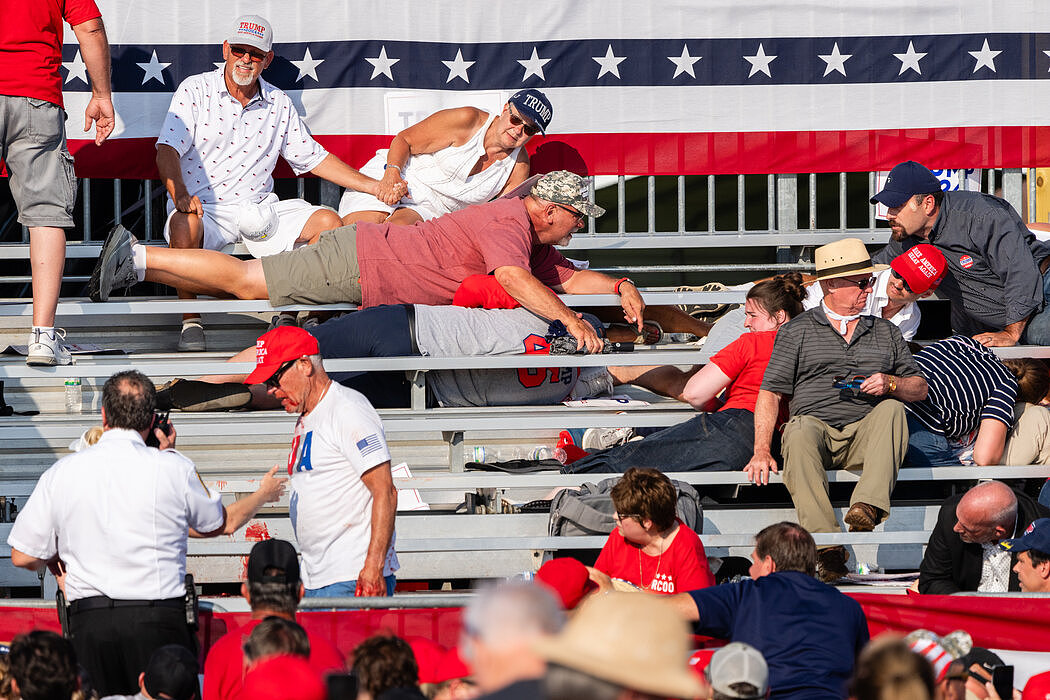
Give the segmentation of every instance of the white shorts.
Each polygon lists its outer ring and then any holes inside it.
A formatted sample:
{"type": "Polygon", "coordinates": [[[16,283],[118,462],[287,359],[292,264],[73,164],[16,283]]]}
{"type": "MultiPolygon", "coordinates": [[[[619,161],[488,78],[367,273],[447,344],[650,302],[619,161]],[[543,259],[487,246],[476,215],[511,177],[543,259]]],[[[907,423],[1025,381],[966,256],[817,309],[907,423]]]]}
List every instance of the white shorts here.
{"type": "MultiPolygon", "coordinates": [[[[406,208],[416,212],[424,220],[428,220],[449,212],[435,209],[428,203],[415,201],[411,196],[411,183],[409,183],[409,194],[402,198],[394,207],[386,204],[371,194],[348,189],[344,190],[339,203],[338,211],[339,217],[344,217],[349,213],[361,211],[377,211],[389,214],[400,208],[406,208]]],[[[382,149],[360,169],[360,173],[378,180],[382,179],[387,151],[382,149]]]]}
{"type": "MultiPolygon", "coordinates": [[[[265,250],[249,250],[256,257],[275,254],[293,249],[310,216],[326,207],[314,205],[302,199],[279,200],[277,206],[278,218],[278,230],[276,235],[266,241],[265,250]]],[[[204,228],[202,247],[211,250],[221,250],[228,245],[235,244],[242,241],[237,224],[238,204],[203,204],[204,214],[203,218],[204,228]]],[[[168,217],[164,224],[163,237],[169,242],[169,229],[171,217],[175,210],[169,197],[168,204],[168,217]]]]}

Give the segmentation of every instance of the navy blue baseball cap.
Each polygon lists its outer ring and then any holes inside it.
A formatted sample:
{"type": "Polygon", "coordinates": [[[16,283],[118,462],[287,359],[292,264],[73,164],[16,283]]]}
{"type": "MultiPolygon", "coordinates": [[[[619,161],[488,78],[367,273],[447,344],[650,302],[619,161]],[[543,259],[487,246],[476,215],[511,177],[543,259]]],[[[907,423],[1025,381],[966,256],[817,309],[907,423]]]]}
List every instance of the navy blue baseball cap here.
{"type": "Polygon", "coordinates": [[[517,92],[509,98],[508,103],[513,105],[520,115],[534,123],[544,135],[553,115],[553,109],[551,103],[543,93],[535,89],[524,89],[517,92]]]}
{"type": "Polygon", "coordinates": [[[999,546],[1003,549],[1013,552],[1021,552],[1035,550],[1050,555],[1050,518],[1041,518],[1032,522],[1020,538],[1000,541],[999,546]]]}
{"type": "Polygon", "coordinates": [[[933,175],[931,171],[916,161],[906,161],[895,166],[890,172],[882,190],[869,199],[871,204],[881,203],[891,208],[901,206],[911,197],[918,194],[925,194],[942,191],[940,180],[933,175]]]}

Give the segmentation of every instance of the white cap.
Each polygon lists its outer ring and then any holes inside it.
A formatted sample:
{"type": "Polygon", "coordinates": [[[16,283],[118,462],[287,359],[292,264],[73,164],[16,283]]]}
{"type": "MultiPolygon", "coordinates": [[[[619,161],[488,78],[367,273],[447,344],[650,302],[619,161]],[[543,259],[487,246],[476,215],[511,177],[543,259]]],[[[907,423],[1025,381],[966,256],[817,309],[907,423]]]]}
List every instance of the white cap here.
{"type": "Polygon", "coordinates": [[[232,32],[226,41],[232,45],[240,45],[253,47],[265,52],[272,51],[272,26],[268,20],[258,15],[244,15],[236,19],[232,32]]]}
{"type": "Polygon", "coordinates": [[[271,192],[260,203],[243,202],[238,206],[237,221],[238,230],[250,254],[257,258],[282,252],[288,248],[285,241],[278,237],[279,219],[277,208],[278,198],[276,194],[271,192]]]}

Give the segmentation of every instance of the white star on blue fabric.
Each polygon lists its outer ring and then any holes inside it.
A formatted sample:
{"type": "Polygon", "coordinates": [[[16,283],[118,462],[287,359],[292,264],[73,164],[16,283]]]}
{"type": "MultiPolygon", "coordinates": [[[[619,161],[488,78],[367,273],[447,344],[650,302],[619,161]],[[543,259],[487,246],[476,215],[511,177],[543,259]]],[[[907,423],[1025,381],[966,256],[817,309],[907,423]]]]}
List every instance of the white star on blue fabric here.
{"type": "Polygon", "coordinates": [[[476,63],[475,61],[464,61],[461,49],[457,49],[456,58],[452,61],[441,61],[449,70],[449,74],[446,83],[450,82],[455,78],[460,78],[469,84],[468,69],[476,63]]]}
{"type": "Polygon", "coordinates": [[[1000,50],[992,51],[989,46],[987,39],[984,39],[983,45],[980,51],[969,51],[968,53],[977,61],[972,73],[975,73],[983,67],[989,68],[993,73],[996,72],[994,61],[997,56],[1003,52],[1000,50]]]}
{"type": "Polygon", "coordinates": [[[75,79],[82,80],[87,85],[88,83],[86,65],[82,58],[79,48],[72,62],[63,62],[62,64],[67,70],[67,76],[64,82],[66,84],[75,79]]]}
{"type": "Polygon", "coordinates": [[[364,59],[374,67],[370,79],[371,81],[380,75],[384,75],[393,81],[392,66],[401,60],[398,58],[388,58],[384,44],[377,57],[364,59]]]}
{"type": "Polygon", "coordinates": [[[601,57],[593,57],[591,58],[599,64],[600,68],[597,79],[608,73],[613,75],[619,80],[621,77],[617,66],[627,58],[625,57],[618,57],[614,55],[611,45],[609,43],[605,56],[601,57]]]}
{"type": "Polygon", "coordinates": [[[303,59],[296,61],[294,60],[288,61],[298,69],[298,74],[296,81],[302,80],[309,75],[315,82],[319,82],[317,77],[316,68],[326,59],[313,59],[309,47],[307,47],[303,59]]]}
{"type": "Polygon", "coordinates": [[[687,45],[683,44],[682,52],[680,56],[667,56],[668,60],[675,64],[676,68],[672,79],[676,78],[680,75],[685,73],[694,78],[696,78],[693,66],[697,61],[702,59],[702,55],[693,57],[689,53],[687,45]]]}
{"type": "Polygon", "coordinates": [[[746,60],[751,64],[751,69],[747,78],[753,77],[756,73],[761,72],[768,76],[766,77],[771,77],[771,73],[769,67],[771,62],[778,57],[775,55],[766,55],[761,42],[755,55],[751,56],[742,56],[746,60]]]}
{"type": "Polygon", "coordinates": [[[532,74],[545,82],[545,78],[543,67],[552,59],[540,58],[538,55],[537,49],[534,45],[530,58],[523,60],[516,60],[524,69],[524,74],[521,80],[524,83],[532,74]]]}
{"type": "Polygon", "coordinates": [[[156,50],[153,50],[150,61],[146,63],[135,63],[145,72],[141,85],[154,78],[163,85],[164,83],[163,71],[172,63],[162,63],[158,61],[156,50]]]}
{"type": "Polygon", "coordinates": [[[904,54],[893,54],[897,59],[901,61],[901,66],[898,75],[902,75],[907,70],[914,70],[917,74],[921,75],[921,70],[919,61],[925,57],[927,53],[916,52],[913,45],[913,42],[909,41],[908,51],[904,54]]]}
{"type": "Polygon", "coordinates": [[[826,63],[826,67],[823,76],[829,75],[832,71],[839,72],[842,76],[846,76],[845,66],[845,62],[852,57],[852,54],[841,54],[838,45],[835,41],[831,54],[817,56],[826,63]]]}
{"type": "MultiPolygon", "coordinates": [[[[1050,57],[1050,50],[1044,50],[1043,52],[1049,59],[1050,57]]],[[[1050,72],[1050,68],[1048,68],[1048,72],[1050,72]]]]}

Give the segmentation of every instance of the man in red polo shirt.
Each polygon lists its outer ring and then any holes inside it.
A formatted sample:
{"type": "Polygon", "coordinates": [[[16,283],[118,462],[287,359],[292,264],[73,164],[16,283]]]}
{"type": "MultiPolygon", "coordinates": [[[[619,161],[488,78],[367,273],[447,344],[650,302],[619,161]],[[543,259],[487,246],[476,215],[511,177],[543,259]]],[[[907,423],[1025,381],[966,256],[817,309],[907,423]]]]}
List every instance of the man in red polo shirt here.
{"type": "MultiPolygon", "coordinates": [[[[240,590],[252,609],[252,620],[244,626],[228,632],[211,647],[206,658],[204,668],[203,700],[239,700],[242,694],[245,669],[242,644],[255,626],[266,617],[276,616],[295,621],[295,611],[304,592],[296,553],[289,541],[270,539],[258,543],[252,548],[247,565],[247,581],[240,590]]],[[[309,665],[319,673],[345,669],[345,660],[342,654],[330,641],[307,630],[310,646],[309,665]]]]}
{"type": "Polygon", "coordinates": [[[27,363],[31,365],[71,364],[70,354],[60,342],[65,333],[56,334],[54,320],[65,260],[65,228],[72,228],[76,189],[73,160],[66,147],[65,116],[62,94],[62,62],[63,22],[70,23],[80,45],[76,58],[71,62],[66,82],[75,87],[76,80],[89,81],[93,92],[85,111],[85,133],[93,121],[96,125],[95,143],[100,145],[113,131],[115,118],[111,97],[109,44],[99,10],[93,0],[67,0],[63,2],[0,2],[0,158],[5,162],[20,223],[29,228],[33,292],[33,327],[29,338],[27,363]]]}

